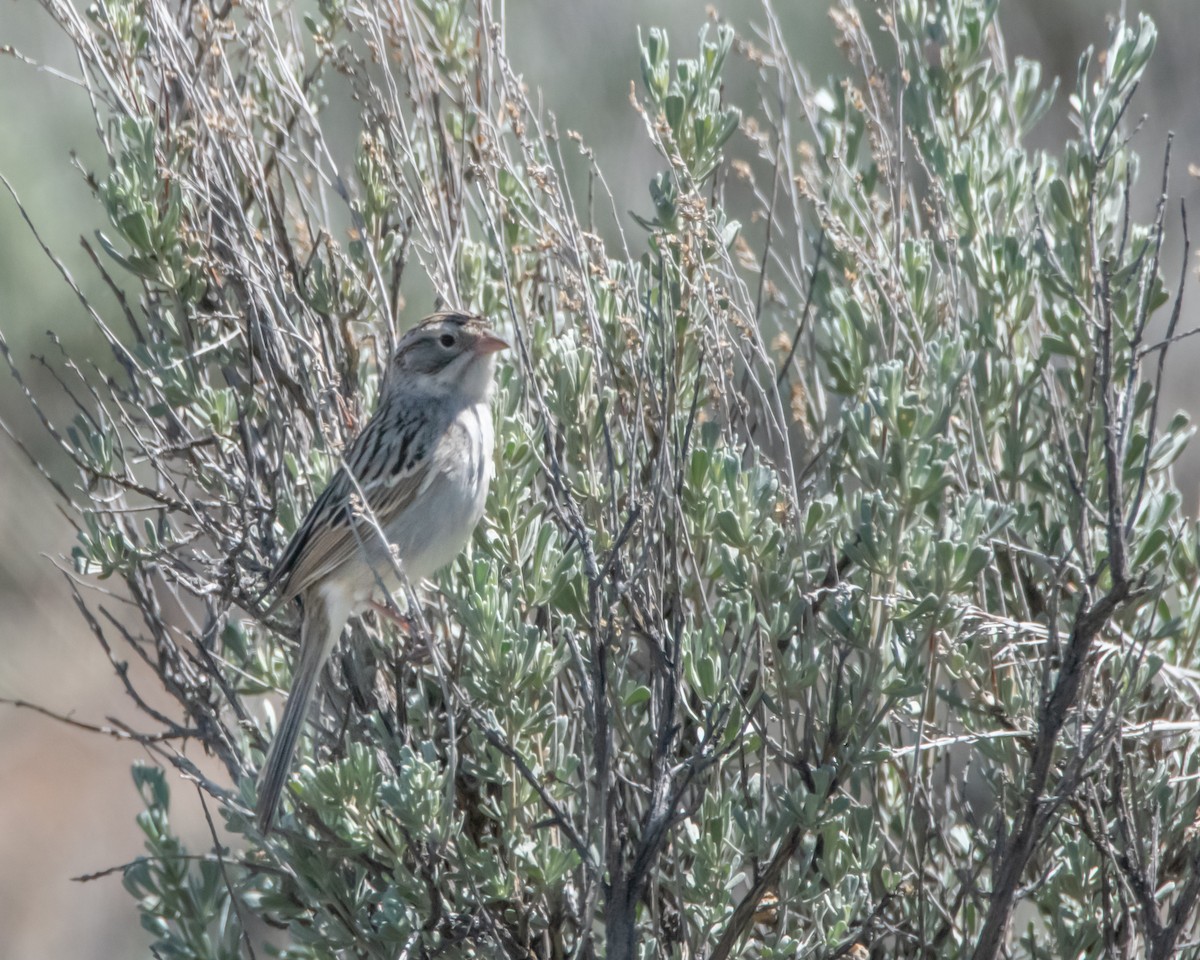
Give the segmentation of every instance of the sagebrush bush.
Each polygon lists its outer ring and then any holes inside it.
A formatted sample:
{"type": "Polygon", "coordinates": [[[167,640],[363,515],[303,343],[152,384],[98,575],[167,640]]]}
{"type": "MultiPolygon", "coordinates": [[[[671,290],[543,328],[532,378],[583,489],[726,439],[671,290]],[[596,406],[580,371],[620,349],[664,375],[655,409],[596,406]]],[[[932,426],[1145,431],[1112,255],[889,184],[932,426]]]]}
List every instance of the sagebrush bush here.
{"type": "MultiPolygon", "coordinates": [[[[679,57],[660,29],[642,29],[637,107],[662,164],[645,197],[615,197],[569,121],[539,112],[505,51],[499,10],[488,1],[389,0],[358,6],[323,0],[307,14],[266,4],[106,0],[84,14],[63,0],[42,0],[75,46],[110,165],[89,175],[112,225],[94,252],[115,296],[85,308],[113,351],[108,367],[62,361],[60,375],[79,411],[70,425],[44,421],[79,473],[60,493],[79,530],[75,571],[117,584],[129,607],[81,587],[75,598],[148,724],[135,735],[163,764],[137,767],[148,853],[124,872],[160,957],[252,957],[271,940],[290,957],[692,957],[1165,956],[1196,949],[1200,846],[1197,836],[1197,532],[1170,474],[1191,427],[1160,410],[1162,367],[1176,333],[1184,282],[1163,277],[1170,150],[1154,220],[1136,223],[1129,196],[1139,169],[1125,118],[1156,36],[1149,20],[1116,24],[1107,50],[1083,54],[1070,100],[1078,134],[1058,151],[1032,150],[1024,139],[1055,96],[1034,63],[1007,58],[992,1],[904,0],[868,25],[848,2],[833,10],[846,75],[815,85],[791,53],[769,1],[747,37],[718,21],[679,57]],[[381,360],[399,331],[438,303],[484,314],[514,339],[496,396],[497,476],[471,548],[422,593],[410,637],[371,615],[356,623],[330,665],[275,835],[253,829],[255,778],[294,656],[295,615],[265,616],[262,579],[372,407],[381,360]],[[213,847],[189,858],[170,828],[168,783],[195,782],[213,818],[213,847]],[[155,710],[122,665],[131,652],[149,665],[178,710],[155,710]],[[735,104],[723,78],[733,69],[757,77],[758,95],[735,104]],[[352,109],[358,142],[331,141],[326,125],[352,109]]],[[[638,73],[638,49],[616,46],[612,70],[638,73]]]]}

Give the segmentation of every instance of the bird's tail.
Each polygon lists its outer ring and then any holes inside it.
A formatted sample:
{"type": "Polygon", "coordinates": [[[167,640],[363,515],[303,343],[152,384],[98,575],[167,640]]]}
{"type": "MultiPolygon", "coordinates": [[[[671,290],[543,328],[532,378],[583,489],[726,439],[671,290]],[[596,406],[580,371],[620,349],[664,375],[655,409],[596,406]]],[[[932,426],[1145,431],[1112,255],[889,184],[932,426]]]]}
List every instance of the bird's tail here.
{"type": "Polygon", "coordinates": [[[260,777],[256,811],[259,830],[265,835],[271,831],[281,794],[289,774],[293,755],[321,669],[338,638],[346,617],[331,617],[331,611],[319,591],[312,591],[304,600],[299,657],[294,669],[292,683],[282,716],[260,777]]]}

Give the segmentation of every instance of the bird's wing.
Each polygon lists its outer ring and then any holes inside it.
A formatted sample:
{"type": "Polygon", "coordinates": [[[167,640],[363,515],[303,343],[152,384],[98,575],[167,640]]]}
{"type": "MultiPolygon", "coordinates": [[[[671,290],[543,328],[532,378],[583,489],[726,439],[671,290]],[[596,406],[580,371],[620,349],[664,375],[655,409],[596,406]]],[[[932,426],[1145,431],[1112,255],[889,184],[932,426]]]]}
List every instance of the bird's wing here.
{"type": "Polygon", "coordinates": [[[426,418],[413,417],[405,424],[385,423],[385,416],[375,416],[348,449],[343,466],[338,469],[297,530],[269,577],[269,588],[280,587],[275,606],[287,602],[352,558],[363,544],[370,544],[381,536],[376,525],[386,531],[392,520],[411,504],[432,478],[433,456],[437,437],[426,418]]]}

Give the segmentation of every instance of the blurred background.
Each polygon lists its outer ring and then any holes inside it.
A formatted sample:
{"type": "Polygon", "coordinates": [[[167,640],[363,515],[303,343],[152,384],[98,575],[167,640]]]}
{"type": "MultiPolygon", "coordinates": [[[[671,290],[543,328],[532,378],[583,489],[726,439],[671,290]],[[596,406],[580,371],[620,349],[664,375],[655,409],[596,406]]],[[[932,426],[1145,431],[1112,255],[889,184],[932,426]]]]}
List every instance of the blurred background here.
{"type": "MultiPolygon", "coordinates": [[[[72,879],[127,862],[142,852],[135,817],[141,806],[128,772],[141,749],[0,703],[0,960],[90,959],[149,956],[133,904],[116,874],[80,883],[72,879]]],[[[509,56],[564,129],[577,130],[595,150],[621,211],[647,206],[646,183],[658,166],[629,103],[630,82],[639,78],[636,26],[662,25],[670,30],[673,54],[688,55],[707,13],[699,0],[614,0],[595,4],[512,0],[507,4],[509,56]]],[[[60,568],[74,538],[41,479],[14,443],[0,436],[0,699],[29,701],[91,724],[112,716],[134,720],[114,669],[77,614],[60,568]]],[[[75,74],[70,46],[34,0],[0,0],[0,172],[16,191],[46,244],[85,292],[100,295],[99,282],[78,242],[105,224],[79,170],[103,170],[84,90],[52,72],[75,74]],[[13,55],[12,50],[51,69],[39,70],[13,55]]],[[[999,15],[1010,55],[1036,59],[1069,90],[1080,50],[1106,40],[1110,16],[1148,12],[1159,25],[1159,45],[1130,116],[1147,115],[1136,142],[1143,158],[1137,215],[1152,217],[1166,133],[1176,132],[1171,189],[1194,208],[1200,180],[1188,173],[1189,163],[1200,169],[1200,64],[1195,1],[1005,0],[999,15]]],[[[86,350],[88,321],[75,295],[38,246],[11,197],[0,189],[0,328],[34,393],[44,398],[50,416],[63,411],[37,358],[58,349],[47,330],[86,350]]],[[[843,71],[824,3],[803,2],[786,15],[793,50],[813,80],[843,71]]],[[[1200,337],[1185,341],[1173,354],[1166,408],[1200,413],[1200,337]]],[[[0,369],[0,418],[40,456],[57,463],[16,384],[0,369]]],[[[177,780],[174,810],[180,833],[198,848],[210,842],[199,806],[188,785],[177,780]]],[[[1053,148],[1071,134],[1062,93],[1054,110],[1034,134],[1034,145],[1053,148]]],[[[1200,442],[1178,466],[1188,514],[1197,514],[1200,442]]],[[[735,0],[718,9],[743,32],[753,24],[756,3],[735,0]]],[[[1180,331],[1200,324],[1200,293],[1192,270],[1180,331]]],[[[1177,208],[1170,211],[1177,230],[1164,267],[1169,277],[1177,276],[1180,254],[1177,208]]]]}

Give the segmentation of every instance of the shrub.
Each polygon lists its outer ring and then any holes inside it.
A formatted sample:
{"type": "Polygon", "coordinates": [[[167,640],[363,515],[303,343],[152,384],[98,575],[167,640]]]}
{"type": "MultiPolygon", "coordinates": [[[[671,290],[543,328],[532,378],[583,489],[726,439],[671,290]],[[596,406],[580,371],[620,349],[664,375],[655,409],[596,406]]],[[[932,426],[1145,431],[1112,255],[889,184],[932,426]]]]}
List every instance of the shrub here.
{"type": "Polygon", "coordinates": [[[1164,277],[1169,148],[1155,218],[1137,224],[1129,198],[1138,170],[1126,116],[1156,36],[1149,20],[1116,23],[1107,49],[1083,54],[1070,102],[1078,134],[1058,151],[1031,150],[1025,138],[1054,97],[1035,64],[1006,58],[993,2],[906,0],[871,25],[846,3],[833,12],[847,73],[822,87],[806,79],[768,3],[752,37],[715,22],[679,57],[661,30],[643,30],[636,105],[662,166],[643,200],[612,196],[585,143],[535,106],[506,50],[496,9],[444,0],[321,1],[309,15],[261,4],[108,0],[85,15],[61,0],[44,1],[77,50],[109,162],[93,184],[112,225],[94,253],[115,297],[85,306],[113,352],[110,369],[63,360],[59,374],[78,411],[71,424],[43,423],[78,468],[78,484],[59,491],[77,526],[76,572],[118,583],[132,616],[84,586],[74,597],[148,724],[136,737],[163,765],[137,768],[148,854],[124,872],[161,957],[252,956],[262,920],[287,930],[287,957],[519,957],[1168,956],[1195,937],[1200,878],[1196,747],[1197,535],[1170,474],[1191,427],[1159,410],[1163,364],[1177,334],[1183,283],[1164,277]],[[382,356],[428,300],[486,314],[516,343],[497,392],[498,474],[472,547],[425,592],[409,638],[370,616],[355,624],[329,671],[275,835],[252,828],[255,776],[294,657],[294,616],[265,617],[261,580],[372,406],[382,356]],[[196,784],[214,829],[207,855],[188,858],[169,821],[169,770],[196,784]],[[178,709],[163,712],[130,679],[122,659],[132,653],[149,666],[178,709]],[[759,93],[732,104],[725,75],[751,73],[759,93]],[[357,141],[330,137],[328,123],[352,111],[357,141]]]}

